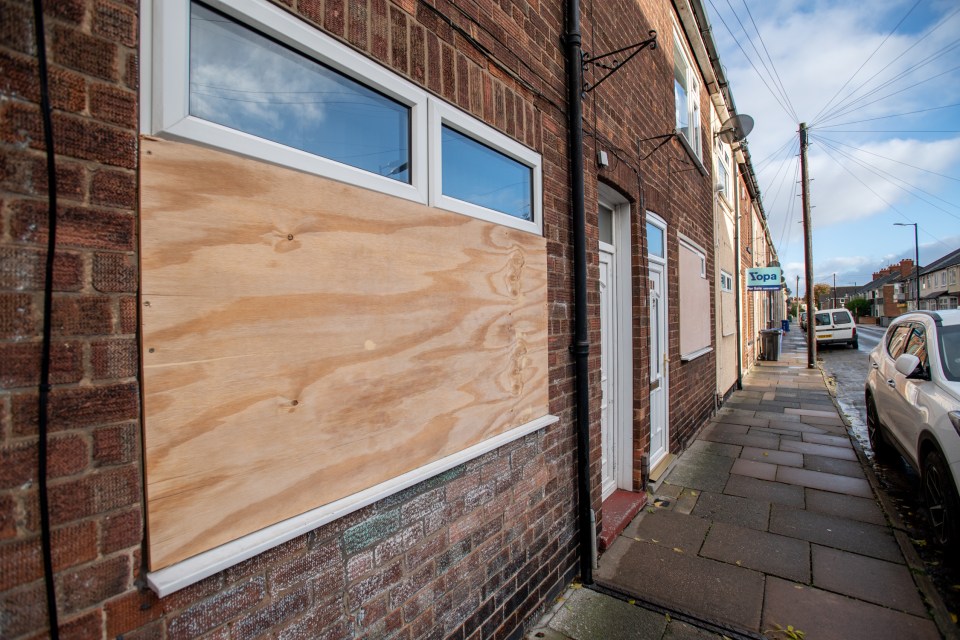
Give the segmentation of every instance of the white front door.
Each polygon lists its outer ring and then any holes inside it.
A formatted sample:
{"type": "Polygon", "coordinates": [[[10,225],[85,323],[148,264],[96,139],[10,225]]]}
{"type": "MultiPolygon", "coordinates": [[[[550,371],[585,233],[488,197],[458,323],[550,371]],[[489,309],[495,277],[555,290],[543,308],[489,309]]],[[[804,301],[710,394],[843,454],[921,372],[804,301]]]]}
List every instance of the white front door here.
{"type": "Polygon", "coordinates": [[[650,354],[650,415],[651,435],[649,465],[652,470],[669,451],[668,406],[668,365],[666,309],[666,289],[665,266],[651,260],[649,266],[650,354]]]}
{"type": "Polygon", "coordinates": [[[617,448],[616,419],[616,354],[614,348],[616,342],[615,293],[616,289],[614,277],[615,273],[613,247],[602,243],[599,253],[599,281],[601,328],[601,399],[600,403],[601,423],[601,460],[602,498],[606,498],[617,488],[616,473],[617,469],[616,452],[617,448]]]}
{"type": "Polygon", "coordinates": [[[631,324],[632,302],[630,283],[630,205],[601,185],[601,198],[598,211],[599,221],[599,277],[600,313],[601,391],[600,409],[601,417],[601,473],[602,495],[604,500],[617,489],[632,489],[633,436],[632,431],[632,377],[631,324]]]}

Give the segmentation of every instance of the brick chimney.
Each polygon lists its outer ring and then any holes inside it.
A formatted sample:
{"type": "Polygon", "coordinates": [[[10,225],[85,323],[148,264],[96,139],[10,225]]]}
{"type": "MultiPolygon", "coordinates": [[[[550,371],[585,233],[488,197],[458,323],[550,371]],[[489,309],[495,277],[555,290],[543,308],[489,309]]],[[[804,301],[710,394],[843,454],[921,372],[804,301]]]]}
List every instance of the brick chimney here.
{"type": "Polygon", "coordinates": [[[909,276],[913,272],[914,268],[914,261],[911,259],[902,259],[899,264],[900,275],[905,278],[909,276]]]}

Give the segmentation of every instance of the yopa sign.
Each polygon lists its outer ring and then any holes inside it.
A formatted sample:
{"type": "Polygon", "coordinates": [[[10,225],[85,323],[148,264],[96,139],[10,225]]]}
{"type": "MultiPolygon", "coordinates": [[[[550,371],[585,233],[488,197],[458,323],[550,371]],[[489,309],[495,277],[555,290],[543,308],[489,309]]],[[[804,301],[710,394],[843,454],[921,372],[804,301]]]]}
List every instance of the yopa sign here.
{"type": "Polygon", "coordinates": [[[747,270],[747,287],[748,291],[772,291],[781,289],[782,276],[780,267],[765,267],[763,268],[751,268],[747,270]]]}

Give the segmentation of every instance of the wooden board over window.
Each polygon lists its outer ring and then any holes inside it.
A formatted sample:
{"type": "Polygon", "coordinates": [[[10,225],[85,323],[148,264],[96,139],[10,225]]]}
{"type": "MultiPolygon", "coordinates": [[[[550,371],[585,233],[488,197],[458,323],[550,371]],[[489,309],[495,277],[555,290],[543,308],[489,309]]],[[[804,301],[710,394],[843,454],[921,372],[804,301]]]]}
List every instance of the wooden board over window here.
{"type": "Polygon", "coordinates": [[[147,501],[150,567],[156,570],[249,533],[378,484],[548,414],[545,239],[529,233],[283,168],[188,144],[144,138],[142,146],[142,315],[147,501]]]}

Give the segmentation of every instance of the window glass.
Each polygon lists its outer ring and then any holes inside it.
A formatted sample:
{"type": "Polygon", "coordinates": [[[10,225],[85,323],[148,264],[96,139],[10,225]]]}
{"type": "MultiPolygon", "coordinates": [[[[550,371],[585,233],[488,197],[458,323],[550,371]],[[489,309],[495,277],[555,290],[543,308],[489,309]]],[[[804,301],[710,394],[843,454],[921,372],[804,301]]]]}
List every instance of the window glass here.
{"type": "Polygon", "coordinates": [[[830,318],[830,314],[826,313],[817,313],[815,316],[815,324],[818,326],[825,326],[831,324],[830,318]]]}
{"type": "Polygon", "coordinates": [[[532,221],[532,168],[447,126],[442,126],[442,191],[443,195],[507,214],[523,220],[532,221]]]}
{"type": "Polygon", "coordinates": [[[940,358],[943,365],[943,371],[946,378],[952,381],[960,381],[960,325],[952,326],[940,326],[938,335],[940,358]]]}
{"type": "Polygon", "coordinates": [[[906,340],[910,334],[910,325],[899,325],[891,334],[891,336],[887,346],[887,350],[890,356],[895,359],[902,353],[906,340]]]}
{"type": "Polygon", "coordinates": [[[613,210],[607,206],[601,203],[599,206],[598,217],[598,221],[599,241],[609,244],[613,244],[613,210]]]}
{"type": "Polygon", "coordinates": [[[410,112],[409,108],[220,14],[195,3],[191,6],[189,84],[189,115],[403,182],[410,182],[410,112]]]}
{"type": "Polygon", "coordinates": [[[657,226],[648,222],[646,226],[648,253],[663,258],[664,256],[664,249],[663,230],[657,226]]]}
{"type": "Polygon", "coordinates": [[[840,311],[838,312],[833,312],[833,322],[836,324],[847,324],[852,323],[852,319],[849,313],[845,311],[840,311]]]}
{"type": "Polygon", "coordinates": [[[675,88],[675,105],[676,129],[688,136],[687,130],[689,123],[686,66],[682,51],[677,43],[675,43],[674,58],[675,88]]]}
{"type": "Polygon", "coordinates": [[[925,335],[923,326],[915,325],[910,333],[904,352],[917,356],[919,358],[921,366],[927,367],[927,355],[925,335]]]}

